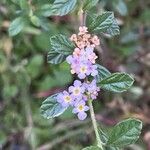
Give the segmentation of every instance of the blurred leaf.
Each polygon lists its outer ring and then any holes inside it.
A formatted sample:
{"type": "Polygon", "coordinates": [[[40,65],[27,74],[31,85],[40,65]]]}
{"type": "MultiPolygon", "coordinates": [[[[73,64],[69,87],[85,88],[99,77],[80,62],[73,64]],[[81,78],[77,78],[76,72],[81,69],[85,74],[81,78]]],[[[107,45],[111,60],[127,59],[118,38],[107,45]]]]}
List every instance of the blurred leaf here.
{"type": "Polygon", "coordinates": [[[77,0],[55,0],[51,8],[52,12],[52,15],[57,15],[62,16],[67,14],[71,11],[72,11],[76,4],[77,0]]]}
{"type": "Polygon", "coordinates": [[[125,0],[114,0],[113,3],[114,8],[123,16],[127,15],[128,12],[126,4],[124,1],[125,0]]]}
{"type": "Polygon", "coordinates": [[[15,96],[16,96],[17,92],[18,94],[18,90],[17,86],[13,85],[5,85],[3,89],[3,94],[4,98],[11,98],[15,96]]]}
{"type": "Polygon", "coordinates": [[[130,75],[123,73],[114,73],[109,76],[100,81],[98,84],[101,88],[109,91],[116,92],[123,92],[130,88],[132,85],[134,81],[134,80],[130,75]]]}
{"type": "Polygon", "coordinates": [[[26,23],[26,22],[25,18],[21,17],[20,17],[16,18],[16,19],[12,21],[12,24],[11,22],[8,32],[9,30],[9,35],[11,36],[15,36],[16,35],[25,27],[26,23]]]}
{"type": "Polygon", "coordinates": [[[85,0],[83,4],[83,9],[84,11],[87,10],[91,9],[92,7],[96,6],[96,4],[100,1],[98,0],[85,0]]]}
{"type": "Polygon", "coordinates": [[[81,150],[102,150],[102,149],[96,146],[92,146],[84,148],[81,150]]]}
{"type": "Polygon", "coordinates": [[[110,75],[112,74],[104,67],[98,64],[95,65],[97,65],[98,75],[96,76],[96,80],[99,81],[109,76],[110,75]]]}
{"type": "Polygon", "coordinates": [[[63,113],[66,109],[64,106],[63,108],[61,104],[57,102],[56,98],[58,94],[55,94],[49,97],[43,102],[41,107],[40,110],[41,108],[41,113],[43,117],[48,119],[52,118],[57,117],[63,113]]]}
{"type": "Polygon", "coordinates": [[[34,15],[30,17],[30,19],[33,24],[34,25],[38,27],[40,26],[40,19],[36,16],[34,15]]]}
{"type": "Polygon", "coordinates": [[[119,27],[115,18],[114,17],[114,13],[112,12],[104,12],[102,15],[98,15],[94,14],[88,16],[90,20],[91,21],[87,22],[87,25],[90,31],[96,33],[104,33],[109,35],[112,36],[118,35],[120,33],[119,28],[119,27]]]}
{"type": "Polygon", "coordinates": [[[32,78],[34,78],[38,75],[40,75],[38,74],[42,71],[38,68],[42,68],[41,67],[43,63],[44,62],[43,57],[42,55],[36,55],[32,57],[28,65],[27,66],[27,72],[29,73],[32,78]]]}
{"type": "Polygon", "coordinates": [[[50,4],[43,4],[45,5],[41,5],[41,6],[38,11],[39,11],[40,15],[47,17],[52,15],[53,14],[52,9],[52,5],[50,4]]]}
{"type": "Polygon", "coordinates": [[[115,126],[114,126],[112,130],[109,134],[109,136],[107,144],[108,145],[115,147],[123,147],[134,143],[138,140],[139,136],[141,133],[142,126],[142,122],[140,120],[134,119],[127,119],[119,123],[115,126]]]}
{"type": "Polygon", "coordinates": [[[19,0],[21,9],[24,9],[29,11],[29,5],[27,0],[19,0]]]}

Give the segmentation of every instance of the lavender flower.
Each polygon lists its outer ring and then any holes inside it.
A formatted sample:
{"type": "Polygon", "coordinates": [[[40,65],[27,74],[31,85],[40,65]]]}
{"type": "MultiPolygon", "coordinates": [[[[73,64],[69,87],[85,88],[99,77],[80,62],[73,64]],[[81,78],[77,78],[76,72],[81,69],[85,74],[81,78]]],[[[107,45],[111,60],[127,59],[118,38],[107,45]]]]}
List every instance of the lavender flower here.
{"type": "Polygon", "coordinates": [[[57,98],[57,102],[61,103],[63,107],[73,106],[74,105],[74,101],[73,96],[66,91],[64,91],[58,95],[57,98]]]}
{"type": "Polygon", "coordinates": [[[69,92],[72,93],[73,98],[75,99],[75,98],[79,100],[81,100],[83,96],[83,94],[85,91],[85,89],[81,82],[82,81],[76,80],[75,80],[73,84],[74,85],[69,87],[69,92]]]}
{"type": "Polygon", "coordinates": [[[91,99],[96,99],[98,95],[98,92],[101,90],[99,89],[101,88],[97,87],[95,78],[91,83],[85,83],[83,84],[86,89],[88,96],[90,96],[91,99]]]}
{"type": "Polygon", "coordinates": [[[85,101],[81,101],[77,103],[76,102],[75,107],[72,112],[76,114],[77,114],[77,115],[79,119],[80,120],[84,120],[87,116],[88,115],[84,112],[89,110],[89,108],[86,104],[85,101]]]}

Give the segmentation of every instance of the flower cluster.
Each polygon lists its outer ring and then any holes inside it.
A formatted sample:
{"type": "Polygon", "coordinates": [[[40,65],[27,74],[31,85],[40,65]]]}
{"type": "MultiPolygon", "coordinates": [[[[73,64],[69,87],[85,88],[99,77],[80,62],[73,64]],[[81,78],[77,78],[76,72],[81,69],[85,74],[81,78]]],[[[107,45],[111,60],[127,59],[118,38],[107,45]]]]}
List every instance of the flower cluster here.
{"type": "MultiPolygon", "coordinates": [[[[73,54],[68,56],[66,60],[71,66],[71,73],[73,74],[77,74],[78,78],[80,79],[84,79],[91,75],[91,76],[95,77],[98,74],[97,67],[95,64],[95,62],[97,58],[96,54],[94,52],[94,48],[100,44],[100,42],[97,36],[96,35],[92,36],[91,34],[88,34],[87,27],[83,26],[84,27],[79,27],[79,31],[78,35],[74,34],[71,36],[70,40],[75,43],[76,47],[74,50],[73,54]]],[[[87,80],[84,80],[84,82],[77,80],[74,81],[73,85],[68,88],[68,91],[64,91],[57,96],[57,101],[62,104],[63,107],[67,107],[72,106],[73,108],[73,113],[77,114],[77,115],[80,120],[84,120],[88,114],[84,113],[89,110],[89,108],[86,104],[87,99],[92,99],[92,100],[96,99],[100,90],[99,87],[97,87],[95,78],[91,82],[87,80]]]]}

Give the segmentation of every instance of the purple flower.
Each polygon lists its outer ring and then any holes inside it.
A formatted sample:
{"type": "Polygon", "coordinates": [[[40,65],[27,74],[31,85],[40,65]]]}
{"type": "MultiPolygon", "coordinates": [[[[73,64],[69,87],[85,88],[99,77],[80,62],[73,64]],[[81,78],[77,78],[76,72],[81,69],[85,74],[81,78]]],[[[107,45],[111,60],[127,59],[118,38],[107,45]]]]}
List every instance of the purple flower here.
{"type": "Polygon", "coordinates": [[[83,84],[86,89],[87,92],[91,99],[96,99],[98,95],[98,92],[101,90],[99,89],[101,88],[97,87],[95,78],[91,83],[85,83],[83,84]]]}
{"type": "Polygon", "coordinates": [[[81,101],[77,103],[76,102],[75,107],[72,112],[76,114],[77,114],[77,115],[79,119],[80,120],[84,120],[87,116],[88,115],[84,112],[89,110],[89,108],[86,104],[85,101],[81,101]]]}
{"type": "Polygon", "coordinates": [[[89,65],[89,70],[91,73],[91,74],[93,77],[97,75],[98,74],[97,67],[96,65],[91,65],[90,67],[89,65]]]}
{"type": "Polygon", "coordinates": [[[57,98],[57,103],[58,101],[61,105],[62,104],[63,107],[68,107],[69,105],[73,106],[74,105],[74,101],[73,96],[68,93],[67,91],[64,91],[58,95],[57,98]]]}
{"type": "Polygon", "coordinates": [[[72,96],[77,99],[80,100],[82,99],[83,94],[85,91],[85,89],[82,84],[81,81],[77,80],[75,80],[73,86],[70,86],[69,88],[69,92],[72,93],[72,96]]]}

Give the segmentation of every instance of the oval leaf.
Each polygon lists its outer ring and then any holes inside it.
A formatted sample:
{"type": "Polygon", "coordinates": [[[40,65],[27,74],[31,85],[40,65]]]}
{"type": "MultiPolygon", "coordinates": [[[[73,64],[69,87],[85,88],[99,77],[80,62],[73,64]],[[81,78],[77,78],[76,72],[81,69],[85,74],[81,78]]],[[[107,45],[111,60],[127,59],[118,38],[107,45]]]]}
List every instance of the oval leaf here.
{"type": "Polygon", "coordinates": [[[52,15],[57,15],[62,16],[67,14],[71,11],[72,11],[76,4],[77,0],[55,0],[51,8],[52,12],[52,15]]]}
{"type": "Polygon", "coordinates": [[[63,35],[59,34],[60,35],[56,35],[50,38],[50,42],[51,48],[50,53],[49,51],[48,56],[47,58],[48,62],[54,64],[58,64],[64,61],[68,55],[70,55],[73,51],[75,47],[73,43],[68,39],[69,38],[63,35]]]}
{"type": "Polygon", "coordinates": [[[111,75],[111,73],[104,67],[98,64],[95,65],[97,65],[98,75],[96,76],[96,80],[99,81],[100,81],[105,78],[111,75]]]}
{"type": "Polygon", "coordinates": [[[62,107],[62,106],[61,104],[57,102],[56,97],[58,94],[55,94],[49,97],[43,102],[41,107],[40,110],[41,108],[41,113],[43,117],[48,119],[52,118],[57,117],[63,113],[66,109],[67,108],[62,107]]]}
{"type": "Polygon", "coordinates": [[[47,56],[47,59],[48,63],[56,64],[63,63],[61,62],[65,61],[66,57],[66,55],[60,54],[59,53],[54,51],[50,51],[47,56]]]}
{"type": "Polygon", "coordinates": [[[12,36],[14,36],[18,34],[24,27],[26,23],[25,18],[19,17],[14,20],[12,22],[9,27],[9,31],[8,29],[9,32],[9,35],[12,36]]]}
{"type": "Polygon", "coordinates": [[[89,147],[84,148],[81,150],[103,150],[97,146],[91,146],[89,147]]]}
{"type": "Polygon", "coordinates": [[[96,6],[96,4],[100,1],[98,0],[86,0],[85,2],[84,0],[83,9],[84,11],[87,10],[91,9],[92,7],[96,6]]]}
{"type": "Polygon", "coordinates": [[[134,119],[127,119],[119,123],[115,126],[114,126],[112,130],[109,134],[109,136],[108,140],[107,145],[109,145],[113,147],[118,147],[120,148],[134,143],[138,140],[139,136],[141,133],[142,126],[142,122],[140,120],[134,119]]]}
{"type": "Polygon", "coordinates": [[[90,31],[96,33],[102,33],[109,34],[111,36],[118,35],[120,33],[119,28],[119,27],[115,18],[114,17],[114,13],[112,12],[105,12],[101,15],[99,15],[93,14],[88,16],[87,23],[87,25],[90,31]],[[88,21],[89,20],[91,21],[88,21]]]}
{"type": "Polygon", "coordinates": [[[134,79],[129,75],[125,73],[114,73],[109,76],[100,81],[98,84],[102,89],[108,90],[114,92],[123,92],[130,88],[132,85],[134,81],[134,79]]]}
{"type": "Polygon", "coordinates": [[[50,39],[50,41],[51,49],[56,52],[66,55],[68,55],[72,53],[75,47],[73,43],[68,39],[69,38],[64,35],[58,34],[59,35],[52,36],[50,39]]]}

